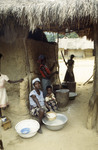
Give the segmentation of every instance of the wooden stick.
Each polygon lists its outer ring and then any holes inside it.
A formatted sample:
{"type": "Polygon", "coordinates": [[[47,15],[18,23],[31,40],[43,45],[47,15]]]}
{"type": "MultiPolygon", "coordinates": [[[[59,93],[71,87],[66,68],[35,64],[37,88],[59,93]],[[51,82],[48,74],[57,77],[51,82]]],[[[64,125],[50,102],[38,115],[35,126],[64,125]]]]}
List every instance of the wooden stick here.
{"type": "Polygon", "coordinates": [[[94,76],[92,75],[83,85],[84,85],[89,82],[89,80],[94,76]]]}
{"type": "Polygon", "coordinates": [[[24,37],[23,41],[25,53],[26,61],[26,74],[27,74],[29,78],[28,77],[29,81],[29,93],[31,90],[31,80],[30,67],[29,59],[28,52],[26,44],[26,39],[24,37]]]}
{"type": "Polygon", "coordinates": [[[62,50],[61,53],[63,60],[64,61],[66,66],[67,66],[67,61],[66,63],[62,50]]]}

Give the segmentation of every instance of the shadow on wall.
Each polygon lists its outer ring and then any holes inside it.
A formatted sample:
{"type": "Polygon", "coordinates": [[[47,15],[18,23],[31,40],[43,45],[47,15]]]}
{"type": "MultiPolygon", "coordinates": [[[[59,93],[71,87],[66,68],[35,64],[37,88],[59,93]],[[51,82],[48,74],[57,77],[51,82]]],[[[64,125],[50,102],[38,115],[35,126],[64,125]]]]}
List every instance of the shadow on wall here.
{"type": "Polygon", "coordinates": [[[37,28],[37,30],[36,28],[32,34],[32,31],[30,31],[28,35],[28,39],[31,39],[39,41],[48,42],[46,36],[43,32],[44,31],[39,28],[37,28]]]}
{"type": "Polygon", "coordinates": [[[47,38],[45,34],[42,29],[38,28],[37,29],[36,28],[32,34],[32,31],[30,31],[27,38],[29,39],[38,40],[36,41],[41,41],[52,44],[56,44],[56,42],[48,42],[47,38]]]}

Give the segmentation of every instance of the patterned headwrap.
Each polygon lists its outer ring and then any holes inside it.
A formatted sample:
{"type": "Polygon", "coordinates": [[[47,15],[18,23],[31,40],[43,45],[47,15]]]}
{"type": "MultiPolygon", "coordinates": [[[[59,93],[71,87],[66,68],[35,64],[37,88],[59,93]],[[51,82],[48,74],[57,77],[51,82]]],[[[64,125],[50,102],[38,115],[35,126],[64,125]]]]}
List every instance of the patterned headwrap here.
{"type": "Polygon", "coordinates": [[[38,61],[36,62],[40,62],[45,59],[45,56],[44,55],[40,55],[38,58],[38,61]]]}
{"type": "Polygon", "coordinates": [[[34,86],[35,82],[40,82],[40,79],[38,78],[36,78],[32,80],[33,87],[36,87],[34,86]]]}

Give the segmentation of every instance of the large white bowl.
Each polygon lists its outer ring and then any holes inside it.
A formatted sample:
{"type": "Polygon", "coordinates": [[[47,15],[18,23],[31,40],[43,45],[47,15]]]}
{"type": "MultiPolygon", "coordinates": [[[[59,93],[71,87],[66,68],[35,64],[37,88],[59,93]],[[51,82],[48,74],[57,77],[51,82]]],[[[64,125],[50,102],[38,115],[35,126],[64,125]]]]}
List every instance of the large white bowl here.
{"type": "Polygon", "coordinates": [[[31,119],[25,119],[27,120],[23,120],[16,124],[15,129],[18,134],[22,137],[25,138],[29,138],[35,135],[39,129],[40,127],[40,123],[39,125],[38,121],[31,119]],[[30,130],[30,132],[26,134],[22,133],[21,132],[22,128],[23,130],[25,128],[29,128],[30,130]]]}
{"type": "Polygon", "coordinates": [[[68,119],[67,118],[65,115],[57,113],[56,118],[55,120],[51,121],[47,120],[47,118],[46,117],[42,119],[42,121],[48,129],[53,130],[59,130],[63,128],[68,119]]]}

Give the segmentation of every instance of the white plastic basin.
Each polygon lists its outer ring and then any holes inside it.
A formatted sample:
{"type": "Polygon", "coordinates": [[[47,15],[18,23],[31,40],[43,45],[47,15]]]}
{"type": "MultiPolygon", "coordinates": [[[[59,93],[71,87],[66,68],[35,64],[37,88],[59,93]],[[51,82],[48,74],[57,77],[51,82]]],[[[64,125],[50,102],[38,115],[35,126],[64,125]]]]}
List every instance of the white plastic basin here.
{"type": "Polygon", "coordinates": [[[27,120],[23,120],[16,124],[15,129],[18,134],[22,137],[25,138],[29,138],[35,135],[39,129],[40,127],[40,123],[39,125],[38,121],[31,119],[25,119],[27,120]],[[24,128],[25,129],[26,128],[31,129],[28,131],[30,132],[25,134],[21,132],[24,128]]]}
{"type": "Polygon", "coordinates": [[[68,119],[67,118],[65,115],[57,113],[56,118],[55,120],[51,121],[47,120],[47,118],[46,117],[42,119],[42,121],[48,129],[53,130],[59,130],[63,128],[68,119]]]}

